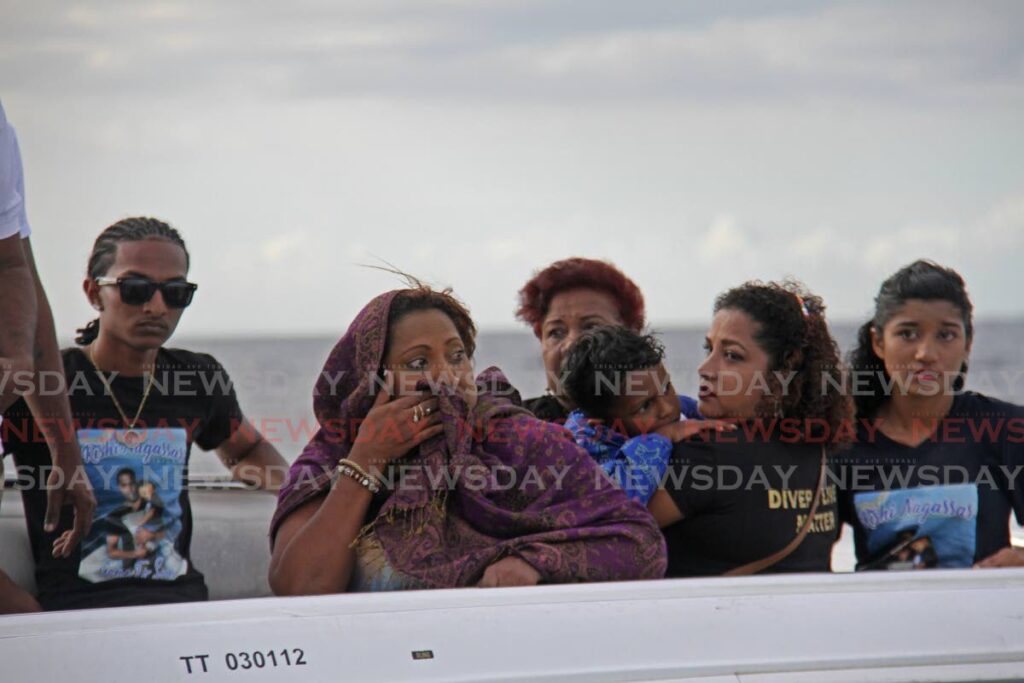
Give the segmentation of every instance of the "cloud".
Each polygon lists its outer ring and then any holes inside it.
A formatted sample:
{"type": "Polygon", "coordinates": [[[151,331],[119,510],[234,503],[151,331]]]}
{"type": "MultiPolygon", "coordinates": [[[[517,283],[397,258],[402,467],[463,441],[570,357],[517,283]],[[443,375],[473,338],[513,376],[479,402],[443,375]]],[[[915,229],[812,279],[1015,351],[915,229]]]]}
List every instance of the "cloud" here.
{"type": "Polygon", "coordinates": [[[842,238],[836,231],[825,228],[812,228],[798,238],[787,243],[787,251],[789,256],[799,262],[813,262],[821,259],[835,252],[836,246],[842,242],[842,238]]]}
{"type": "Polygon", "coordinates": [[[310,241],[307,235],[296,232],[287,234],[264,242],[260,245],[260,254],[265,262],[275,264],[283,262],[306,249],[310,241]]]}
{"type": "Polygon", "coordinates": [[[831,312],[860,317],[882,277],[912,258],[929,255],[966,269],[981,310],[1023,310],[1012,286],[1024,249],[1024,151],[1019,122],[1024,110],[1024,4],[1000,2],[717,2],[562,0],[423,2],[419,0],[299,0],[295,2],[78,0],[71,5],[6,0],[0,27],[0,95],[21,136],[38,247],[59,317],[76,322],[87,313],[78,292],[79,263],[99,228],[130,212],[165,215],[187,233],[204,295],[188,319],[212,330],[249,328],[253,319],[228,308],[248,296],[259,296],[262,326],[285,330],[336,325],[395,278],[356,267],[380,255],[418,276],[457,288],[483,325],[510,324],[515,292],[536,268],[574,254],[613,260],[645,287],[653,320],[704,318],[713,295],[746,279],[797,276],[829,301],[831,312]],[[287,233],[301,230],[305,247],[287,233]]]}
{"type": "Polygon", "coordinates": [[[999,251],[1005,253],[1024,247],[1024,192],[1018,195],[1005,198],[995,205],[987,215],[978,222],[973,232],[979,239],[971,242],[976,245],[988,245],[990,251],[999,251]]]}
{"type": "Polygon", "coordinates": [[[964,230],[949,226],[932,226],[916,225],[899,228],[894,231],[873,236],[861,252],[862,263],[870,270],[886,270],[895,268],[926,255],[934,260],[947,261],[957,255],[964,230]]]}
{"type": "Polygon", "coordinates": [[[622,98],[686,101],[695,99],[888,98],[975,100],[989,96],[1021,102],[1024,58],[1024,6],[1011,2],[946,2],[791,4],[773,15],[726,2],[715,16],[658,2],[624,11],[618,2],[418,3],[410,1],[335,3],[301,0],[285,6],[247,1],[138,3],[86,1],[62,11],[22,0],[14,2],[0,31],[0,85],[26,90],[173,94],[209,92],[251,97],[277,96],[358,96],[562,101],[622,98]]]}
{"type": "Polygon", "coordinates": [[[1007,257],[1019,258],[1024,247],[1024,194],[1003,197],[980,216],[960,224],[922,224],[898,226],[873,236],[860,252],[861,265],[867,270],[879,272],[893,269],[915,259],[925,257],[941,262],[964,262],[983,268],[985,263],[994,264],[1007,257]]]}
{"type": "Polygon", "coordinates": [[[518,46],[509,51],[509,63],[528,63],[539,76],[565,83],[585,84],[596,89],[599,85],[641,96],[659,93],[662,97],[733,96],[749,99],[834,95],[847,96],[958,97],[1002,87],[1020,99],[1024,12],[1018,7],[1003,5],[1001,13],[989,5],[975,5],[968,11],[963,5],[904,3],[900,5],[834,5],[793,16],[722,18],[706,25],[662,27],[569,37],[553,44],[518,46]]]}
{"type": "Polygon", "coordinates": [[[698,249],[699,258],[706,264],[712,265],[745,263],[749,261],[753,255],[749,237],[738,227],[734,217],[724,214],[716,217],[702,237],[698,249]]]}

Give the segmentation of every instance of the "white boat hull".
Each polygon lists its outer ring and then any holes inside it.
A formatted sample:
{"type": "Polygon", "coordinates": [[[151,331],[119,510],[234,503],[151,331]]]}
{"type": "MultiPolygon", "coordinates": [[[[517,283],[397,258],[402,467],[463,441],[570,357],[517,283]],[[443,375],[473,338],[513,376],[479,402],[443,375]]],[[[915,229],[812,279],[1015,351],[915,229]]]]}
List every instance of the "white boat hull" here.
{"type": "Polygon", "coordinates": [[[238,600],[181,605],[93,610],[0,618],[0,656],[5,680],[284,681],[729,681],[926,681],[1011,680],[1024,678],[1024,570],[881,573],[870,575],[812,575],[664,581],[498,589],[475,589],[238,600]]]}

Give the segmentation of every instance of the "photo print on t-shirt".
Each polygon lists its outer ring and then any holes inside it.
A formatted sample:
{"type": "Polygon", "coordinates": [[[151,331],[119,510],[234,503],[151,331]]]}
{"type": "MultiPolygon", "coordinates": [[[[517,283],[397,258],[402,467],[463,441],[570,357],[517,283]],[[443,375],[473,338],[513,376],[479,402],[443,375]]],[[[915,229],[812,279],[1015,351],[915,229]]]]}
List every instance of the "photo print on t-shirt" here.
{"type": "Polygon", "coordinates": [[[854,498],[856,513],[867,535],[867,547],[870,558],[857,569],[890,569],[967,568],[973,565],[976,547],[976,522],[978,506],[978,490],[975,484],[930,486],[886,491],[857,493],[854,498]]]}
{"type": "Polygon", "coordinates": [[[97,505],[91,530],[83,542],[79,577],[94,583],[117,579],[172,580],[187,573],[188,564],[175,547],[182,529],[180,497],[187,451],[186,430],[179,428],[164,429],[84,429],[77,432],[84,465],[95,493],[97,505]]]}

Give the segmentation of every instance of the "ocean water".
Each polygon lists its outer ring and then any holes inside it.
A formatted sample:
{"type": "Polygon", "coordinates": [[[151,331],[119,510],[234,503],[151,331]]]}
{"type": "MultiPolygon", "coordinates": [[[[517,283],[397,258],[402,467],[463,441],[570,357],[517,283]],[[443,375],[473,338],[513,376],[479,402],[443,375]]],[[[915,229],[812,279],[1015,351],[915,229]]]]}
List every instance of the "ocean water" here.
{"type": "MultiPolygon", "coordinates": [[[[312,387],[337,337],[304,338],[266,338],[172,339],[171,345],[210,353],[219,359],[233,379],[244,413],[289,461],[296,457],[317,427],[312,412],[312,387]]],[[[971,354],[968,387],[998,398],[1024,405],[1024,320],[981,322],[976,327],[974,347],[971,354]]],[[[478,371],[492,365],[500,367],[525,398],[542,393],[545,384],[538,343],[531,333],[523,331],[482,332],[479,337],[475,364],[478,371]]],[[[667,364],[677,390],[684,394],[695,395],[697,388],[696,370],[705,355],[703,349],[704,327],[660,329],[659,335],[666,347],[667,364]]],[[[216,474],[225,473],[215,456],[193,453],[191,468],[193,473],[216,474]]],[[[833,331],[845,357],[855,337],[856,329],[851,325],[835,325],[833,331]]]]}

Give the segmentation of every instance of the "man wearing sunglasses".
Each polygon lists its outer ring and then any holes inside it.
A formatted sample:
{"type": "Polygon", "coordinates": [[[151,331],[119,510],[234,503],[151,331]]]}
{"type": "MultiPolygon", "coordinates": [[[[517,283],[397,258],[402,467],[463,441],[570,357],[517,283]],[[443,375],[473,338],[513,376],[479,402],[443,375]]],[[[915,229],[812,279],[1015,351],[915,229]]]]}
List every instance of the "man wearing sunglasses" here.
{"type": "Polygon", "coordinates": [[[180,280],[175,280],[163,282],[156,282],[144,276],[130,276],[121,278],[99,277],[93,279],[98,286],[117,286],[121,300],[128,305],[138,306],[149,302],[157,291],[161,293],[164,303],[171,309],[181,309],[186,307],[191,303],[193,295],[198,286],[196,284],[180,280]]]}
{"type": "MultiPolygon", "coordinates": [[[[83,467],[98,500],[92,528],[71,557],[36,556],[36,598],[44,610],[56,610],[186,602],[209,599],[205,575],[193,562],[191,540],[194,524],[188,480],[189,462],[196,449],[215,453],[236,481],[276,490],[288,466],[277,450],[242,413],[232,380],[214,356],[168,344],[198,286],[187,281],[191,258],[183,238],[172,226],[154,217],[137,216],[120,219],[99,233],[88,256],[83,291],[97,317],[77,331],[76,346],[62,350],[63,367],[69,382],[68,396],[85,462],[83,467]]],[[[5,414],[10,423],[21,426],[3,446],[13,454],[21,475],[28,478],[48,464],[39,440],[31,439],[32,417],[24,404],[16,403],[5,414]]],[[[28,486],[21,493],[34,549],[45,545],[53,536],[40,527],[45,498],[38,486],[28,486]]],[[[72,525],[69,514],[60,517],[57,534],[72,525]]]]}
{"type": "MultiPolygon", "coordinates": [[[[96,502],[87,478],[83,476],[81,456],[77,440],[71,436],[71,413],[66,393],[59,391],[39,391],[42,376],[63,377],[63,368],[50,307],[35,265],[29,238],[30,231],[25,207],[23,171],[17,139],[0,102],[0,374],[0,413],[22,393],[42,431],[51,455],[52,467],[47,484],[47,503],[44,525],[48,530],[54,529],[62,507],[67,501],[74,509],[74,526],[55,540],[52,549],[53,556],[68,556],[88,530],[96,502]]],[[[0,613],[38,611],[39,607],[34,598],[14,584],[0,569],[0,613]]],[[[0,454],[0,489],[2,493],[3,460],[0,454]]]]}

